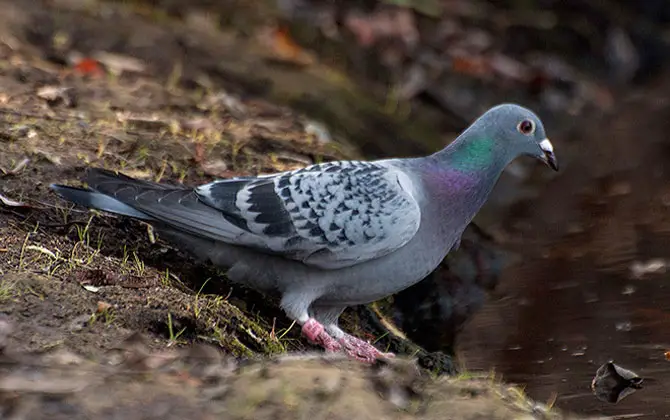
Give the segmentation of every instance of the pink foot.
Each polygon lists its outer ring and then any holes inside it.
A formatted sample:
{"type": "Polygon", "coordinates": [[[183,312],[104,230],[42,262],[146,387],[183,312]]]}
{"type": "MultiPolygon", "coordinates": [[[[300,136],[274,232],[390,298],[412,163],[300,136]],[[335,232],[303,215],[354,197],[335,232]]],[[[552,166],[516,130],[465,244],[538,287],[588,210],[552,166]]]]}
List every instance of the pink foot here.
{"type": "Polygon", "coordinates": [[[382,353],[371,344],[353,336],[346,334],[338,340],[347,355],[352,358],[368,363],[372,363],[379,358],[391,358],[396,356],[392,353],[382,353]]]}
{"type": "Polygon", "coordinates": [[[324,326],[313,318],[310,318],[302,327],[302,333],[312,342],[324,348],[328,352],[337,352],[341,350],[341,345],[331,336],[325,331],[324,326]]]}
{"type": "Polygon", "coordinates": [[[313,318],[309,318],[302,326],[302,334],[306,336],[309,340],[313,342],[317,342],[319,336],[325,332],[324,326],[313,318]]]}

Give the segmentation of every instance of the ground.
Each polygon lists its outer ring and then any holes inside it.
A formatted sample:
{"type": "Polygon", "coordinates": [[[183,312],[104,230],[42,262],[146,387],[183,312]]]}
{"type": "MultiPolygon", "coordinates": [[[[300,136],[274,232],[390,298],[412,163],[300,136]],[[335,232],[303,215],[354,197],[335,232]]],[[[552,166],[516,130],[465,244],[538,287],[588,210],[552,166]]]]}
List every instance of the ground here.
{"type": "Polygon", "coordinates": [[[452,377],[432,378],[410,361],[396,360],[371,367],[339,357],[308,354],[278,357],[267,361],[241,365],[226,357],[213,347],[195,346],[180,351],[166,350],[151,352],[141,338],[136,334],[103,356],[103,366],[64,350],[50,352],[45,355],[0,355],[0,414],[5,418],[27,418],[82,419],[86,418],[169,419],[197,418],[206,419],[294,419],[298,418],[335,419],[499,419],[566,418],[542,404],[531,403],[518,388],[506,386],[491,377],[452,377]]]}
{"type": "MultiPolygon", "coordinates": [[[[229,285],[217,269],[199,264],[164,242],[142,223],[71,207],[49,191],[50,182],[76,184],[87,165],[116,169],[138,178],[193,185],[224,176],[252,174],[289,169],[324,160],[359,157],[359,150],[335,138],[304,116],[285,107],[231,93],[208,82],[206,73],[190,74],[180,64],[169,61],[171,48],[179,49],[179,42],[194,42],[212,55],[223,44],[238,51],[252,44],[219,34],[220,40],[194,23],[182,27],[142,17],[122,6],[110,6],[103,11],[82,10],[82,2],[60,2],[60,10],[21,8],[22,2],[0,2],[3,9],[0,51],[0,171],[0,349],[0,414],[13,418],[118,418],[182,418],[186,417],[213,418],[293,418],[310,415],[326,418],[526,418],[560,418],[561,414],[526,399],[523,393],[489,377],[438,378],[415,367],[411,343],[397,361],[370,366],[319,356],[285,357],[312,349],[272,300],[252,291],[229,285]],[[135,43],[160,38],[164,56],[156,49],[130,51],[137,60],[121,55],[96,56],[106,67],[84,59],[74,66],[68,52],[76,43],[113,43],[126,33],[131,20],[135,43]],[[82,34],[94,33],[98,24],[104,28],[94,40],[82,34]],[[117,25],[119,15],[127,20],[117,25]]],[[[380,338],[355,328],[355,333],[375,341],[380,338]]]]}

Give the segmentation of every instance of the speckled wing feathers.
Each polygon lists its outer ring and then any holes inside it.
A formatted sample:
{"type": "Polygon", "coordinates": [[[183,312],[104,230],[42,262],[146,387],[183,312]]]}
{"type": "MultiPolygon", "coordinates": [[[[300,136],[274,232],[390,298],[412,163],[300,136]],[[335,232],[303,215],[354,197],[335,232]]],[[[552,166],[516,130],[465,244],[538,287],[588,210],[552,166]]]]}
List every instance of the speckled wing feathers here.
{"type": "Polygon", "coordinates": [[[420,208],[407,187],[410,183],[400,170],[382,163],[348,161],[326,163],[262,178],[221,180],[195,188],[200,200],[222,212],[224,219],[243,232],[231,239],[232,243],[262,248],[311,265],[327,269],[341,268],[385,255],[403,246],[414,236],[420,224],[420,208]]]}

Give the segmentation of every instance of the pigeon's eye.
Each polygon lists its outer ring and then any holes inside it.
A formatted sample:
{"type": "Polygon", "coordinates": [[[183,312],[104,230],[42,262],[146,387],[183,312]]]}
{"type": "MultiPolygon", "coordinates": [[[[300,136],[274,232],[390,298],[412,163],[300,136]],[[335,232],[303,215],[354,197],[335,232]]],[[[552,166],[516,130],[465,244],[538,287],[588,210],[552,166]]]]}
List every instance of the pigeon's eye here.
{"type": "Polygon", "coordinates": [[[534,133],[535,129],[535,125],[533,121],[531,120],[523,120],[518,124],[517,128],[519,132],[525,135],[530,135],[534,133]]]}

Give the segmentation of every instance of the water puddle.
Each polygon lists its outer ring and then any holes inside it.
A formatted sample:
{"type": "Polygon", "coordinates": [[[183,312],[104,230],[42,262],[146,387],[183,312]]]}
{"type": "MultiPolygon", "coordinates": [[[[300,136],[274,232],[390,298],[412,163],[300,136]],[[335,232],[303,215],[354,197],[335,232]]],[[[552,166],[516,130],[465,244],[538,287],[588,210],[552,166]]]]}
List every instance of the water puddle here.
{"type": "Polygon", "coordinates": [[[528,395],[540,401],[549,402],[556,400],[556,406],[583,414],[605,416],[639,416],[657,419],[670,417],[670,362],[666,354],[670,349],[670,273],[666,273],[665,263],[656,256],[665,249],[670,257],[670,242],[667,238],[655,238],[654,255],[639,256],[629,263],[623,263],[604,269],[585,257],[573,259],[537,259],[520,263],[506,270],[494,295],[465,328],[458,340],[458,353],[469,370],[494,370],[506,380],[524,386],[528,395]],[[596,373],[604,365],[606,370],[600,372],[599,390],[602,398],[607,380],[616,390],[615,404],[599,399],[592,387],[596,373]],[[611,361],[628,372],[618,379],[606,365],[611,361]],[[637,389],[634,378],[643,378],[642,389],[637,389]]]}

